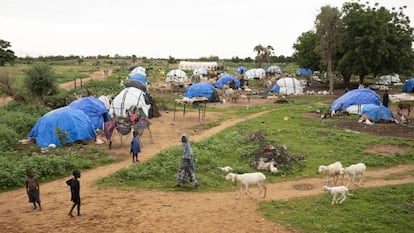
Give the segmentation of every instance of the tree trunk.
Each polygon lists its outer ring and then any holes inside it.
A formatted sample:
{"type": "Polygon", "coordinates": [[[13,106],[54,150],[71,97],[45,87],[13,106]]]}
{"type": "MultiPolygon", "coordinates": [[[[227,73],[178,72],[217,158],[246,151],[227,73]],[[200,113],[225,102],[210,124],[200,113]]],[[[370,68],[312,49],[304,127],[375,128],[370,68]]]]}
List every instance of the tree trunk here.
{"type": "Polygon", "coordinates": [[[360,74],[362,75],[359,75],[359,84],[363,84],[364,83],[364,79],[365,75],[364,74],[360,74]]]}
{"type": "Polygon", "coordinates": [[[332,70],[332,60],[330,59],[328,59],[327,64],[327,71],[328,79],[330,84],[329,85],[329,92],[332,96],[334,89],[334,78],[332,70]]]}
{"type": "Polygon", "coordinates": [[[344,73],[343,76],[343,80],[345,88],[350,88],[350,81],[351,75],[347,73],[344,73]]]}

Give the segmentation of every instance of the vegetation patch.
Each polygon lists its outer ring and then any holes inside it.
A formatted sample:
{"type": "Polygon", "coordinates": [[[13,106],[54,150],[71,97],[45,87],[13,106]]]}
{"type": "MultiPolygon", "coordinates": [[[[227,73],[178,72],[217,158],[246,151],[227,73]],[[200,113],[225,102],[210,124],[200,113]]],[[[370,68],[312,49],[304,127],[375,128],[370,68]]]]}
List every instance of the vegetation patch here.
{"type": "Polygon", "coordinates": [[[326,192],[322,195],[294,198],[289,199],[289,201],[262,201],[259,208],[263,213],[266,219],[271,221],[280,223],[286,227],[295,229],[304,232],[341,232],[345,233],[362,232],[379,232],[384,233],[407,232],[407,229],[413,229],[414,225],[412,218],[414,214],[414,208],[412,194],[414,188],[414,184],[405,184],[382,187],[352,190],[352,196],[348,196],[345,202],[339,205],[331,205],[331,198],[326,192]]]}

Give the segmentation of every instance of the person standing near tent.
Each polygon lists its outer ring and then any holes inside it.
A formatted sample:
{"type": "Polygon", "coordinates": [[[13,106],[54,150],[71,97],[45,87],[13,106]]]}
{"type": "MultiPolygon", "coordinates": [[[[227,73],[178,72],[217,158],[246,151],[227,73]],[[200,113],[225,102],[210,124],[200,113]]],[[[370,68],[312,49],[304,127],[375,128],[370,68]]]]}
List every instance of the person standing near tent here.
{"type": "Polygon", "coordinates": [[[180,186],[187,183],[194,182],[194,185],[197,190],[198,186],[198,181],[196,177],[196,169],[193,157],[193,151],[190,144],[188,139],[188,135],[184,132],[181,136],[182,147],[181,156],[181,162],[180,167],[178,171],[177,178],[178,183],[176,186],[180,186]]]}
{"type": "Polygon", "coordinates": [[[383,98],[382,102],[384,106],[388,108],[389,101],[389,97],[388,90],[385,90],[384,95],[383,93],[383,98]]]}
{"type": "Polygon", "coordinates": [[[130,151],[131,155],[132,153],[133,163],[137,162],[141,162],[138,159],[138,155],[141,151],[140,143],[137,130],[133,132],[133,137],[131,141],[130,151]]]}
{"type": "Polygon", "coordinates": [[[78,170],[74,170],[72,174],[73,174],[73,178],[70,179],[66,181],[66,183],[69,187],[70,185],[71,195],[71,200],[73,203],[73,204],[68,214],[71,217],[73,217],[72,211],[73,211],[76,206],[77,206],[77,216],[81,216],[80,211],[81,200],[80,199],[80,183],[78,179],[81,177],[81,172],[78,170]]]}
{"type": "Polygon", "coordinates": [[[42,210],[41,206],[40,195],[40,189],[38,181],[33,170],[29,170],[27,173],[26,185],[26,189],[29,200],[29,202],[32,202],[34,206],[33,210],[37,209],[36,203],[38,204],[39,208],[39,210],[42,210]]]}

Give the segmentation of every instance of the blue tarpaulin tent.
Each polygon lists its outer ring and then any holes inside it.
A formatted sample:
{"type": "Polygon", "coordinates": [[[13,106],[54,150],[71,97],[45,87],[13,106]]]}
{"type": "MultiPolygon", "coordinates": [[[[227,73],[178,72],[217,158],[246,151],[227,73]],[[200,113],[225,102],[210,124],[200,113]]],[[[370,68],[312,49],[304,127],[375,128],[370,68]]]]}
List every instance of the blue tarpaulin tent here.
{"type": "Polygon", "coordinates": [[[220,102],[219,97],[216,90],[213,85],[212,85],[208,83],[197,83],[192,85],[187,88],[185,93],[184,96],[188,98],[201,97],[205,97],[211,102],[220,102]]]}
{"type": "Polygon", "coordinates": [[[77,100],[76,100],[69,104],[69,107],[75,108],[83,111],[91,120],[95,129],[103,129],[103,122],[105,121],[109,121],[110,119],[109,113],[105,105],[102,101],[97,98],[91,97],[84,97],[77,100]]]}
{"type": "Polygon", "coordinates": [[[334,101],[332,105],[329,107],[333,110],[338,111],[338,110],[343,111],[350,106],[355,105],[368,104],[381,105],[381,97],[375,92],[369,89],[365,88],[360,88],[362,89],[355,89],[347,92],[343,95],[334,101]]]}
{"type": "Polygon", "coordinates": [[[391,110],[386,107],[382,105],[378,106],[378,105],[371,104],[367,104],[363,106],[361,113],[362,114],[369,116],[374,122],[378,122],[381,120],[389,121],[393,121],[394,119],[393,115],[391,110]]]}
{"type": "Polygon", "coordinates": [[[240,66],[236,69],[236,73],[239,74],[244,74],[247,70],[247,68],[243,66],[240,66]]]}
{"type": "Polygon", "coordinates": [[[145,85],[147,85],[147,77],[139,73],[135,73],[135,74],[130,75],[129,80],[134,80],[139,81],[145,85]]]}
{"type": "Polygon", "coordinates": [[[414,92],[414,78],[410,78],[412,79],[407,80],[404,85],[402,91],[403,92],[409,93],[414,92]]]}
{"type": "Polygon", "coordinates": [[[297,73],[298,75],[303,76],[309,76],[313,74],[311,73],[313,73],[311,69],[307,68],[302,68],[298,70],[297,73]]]}
{"type": "Polygon", "coordinates": [[[62,142],[65,144],[69,144],[79,140],[88,140],[92,139],[96,137],[95,129],[92,122],[88,116],[82,111],[68,106],[67,106],[49,112],[42,116],[36,123],[27,137],[31,138],[35,138],[36,144],[43,148],[47,147],[51,144],[55,144],[57,146],[61,146],[61,143],[57,134],[55,133],[58,127],[62,133],[67,133],[62,142]]]}
{"type": "Polygon", "coordinates": [[[216,81],[215,86],[216,88],[221,89],[223,86],[224,85],[228,84],[233,81],[234,81],[235,85],[236,88],[240,88],[240,84],[239,80],[235,77],[231,75],[227,74],[225,75],[224,75],[216,81]]]}
{"type": "Polygon", "coordinates": [[[280,87],[277,83],[275,84],[274,84],[272,88],[270,90],[271,93],[274,93],[279,94],[280,92],[280,87]]]}

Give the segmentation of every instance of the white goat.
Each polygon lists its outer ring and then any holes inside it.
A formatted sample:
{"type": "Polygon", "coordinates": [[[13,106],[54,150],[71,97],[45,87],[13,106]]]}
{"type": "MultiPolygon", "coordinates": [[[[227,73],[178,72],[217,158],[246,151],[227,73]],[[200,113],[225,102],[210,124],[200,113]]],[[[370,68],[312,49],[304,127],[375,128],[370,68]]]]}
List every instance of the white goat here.
{"type": "Polygon", "coordinates": [[[240,190],[238,195],[235,199],[239,199],[242,191],[244,189],[245,194],[251,198],[252,200],[253,198],[249,192],[248,187],[250,185],[255,185],[257,184],[259,188],[259,192],[257,196],[258,198],[261,193],[264,189],[264,193],[263,198],[265,198],[267,190],[265,183],[266,177],[263,173],[259,172],[254,172],[256,173],[247,173],[241,174],[229,173],[225,178],[226,180],[230,180],[235,183],[237,179],[240,183],[240,190]]]}
{"type": "Polygon", "coordinates": [[[335,186],[337,184],[338,178],[341,173],[341,170],[343,167],[341,163],[337,161],[336,163],[330,164],[327,166],[323,165],[319,166],[318,173],[326,173],[327,175],[325,183],[327,185],[329,181],[329,177],[333,177],[335,186]]]}
{"type": "Polygon", "coordinates": [[[346,195],[352,195],[354,194],[350,194],[348,188],[344,186],[339,186],[329,187],[325,185],[322,188],[323,191],[328,191],[328,193],[332,196],[332,200],[331,204],[341,204],[346,199],[346,195]],[[340,197],[338,199],[337,196],[339,193],[340,197]]]}
{"type": "Polygon", "coordinates": [[[270,172],[274,174],[279,172],[278,168],[274,166],[274,162],[271,162],[270,165],[269,170],[270,168],[270,172]]]}
{"type": "Polygon", "coordinates": [[[269,170],[270,168],[271,162],[264,162],[264,158],[262,157],[259,158],[259,163],[257,165],[257,169],[262,170],[269,170]]]}
{"type": "Polygon", "coordinates": [[[230,166],[226,166],[224,167],[219,167],[220,170],[224,172],[229,172],[233,170],[230,166]]]}
{"type": "Polygon", "coordinates": [[[353,164],[345,168],[343,168],[341,169],[341,173],[342,175],[347,174],[348,176],[348,182],[346,186],[348,187],[350,182],[359,186],[361,185],[364,177],[364,174],[366,170],[366,165],[363,163],[356,163],[358,164],[353,164]],[[355,177],[357,176],[361,176],[361,177],[358,183],[355,182],[355,177]]]}

